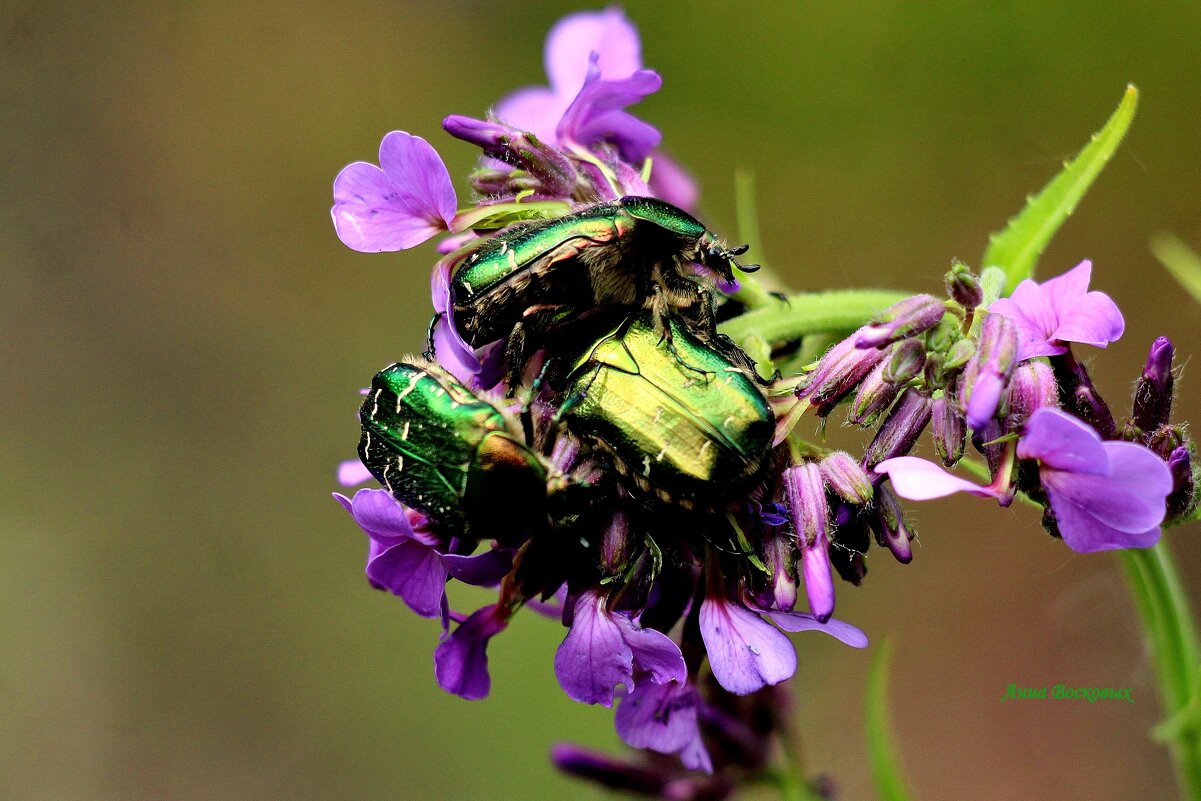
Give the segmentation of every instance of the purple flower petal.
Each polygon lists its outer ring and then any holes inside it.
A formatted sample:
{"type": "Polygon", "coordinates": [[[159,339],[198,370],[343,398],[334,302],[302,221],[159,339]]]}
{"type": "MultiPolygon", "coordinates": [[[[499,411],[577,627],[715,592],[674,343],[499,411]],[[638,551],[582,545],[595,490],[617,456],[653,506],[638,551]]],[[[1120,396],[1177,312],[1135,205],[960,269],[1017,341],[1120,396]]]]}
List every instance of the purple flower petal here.
{"type": "Polygon", "coordinates": [[[466,345],[453,327],[449,312],[440,316],[432,329],[431,336],[434,348],[434,355],[437,362],[461,383],[470,385],[475,376],[481,371],[481,364],[473,349],[466,345]]]}
{"type": "Polygon", "coordinates": [[[981,372],[977,376],[967,403],[965,418],[968,424],[975,432],[981,429],[996,415],[1002,392],[1005,388],[1005,381],[1003,377],[992,372],[981,372]]]}
{"type": "Polygon", "coordinates": [[[640,674],[646,674],[653,683],[666,684],[673,681],[683,683],[687,678],[687,668],[679,646],[667,635],[655,629],[643,628],[624,613],[615,613],[612,617],[620,629],[623,638],[633,655],[633,662],[640,674]]]}
{"type": "Polygon", "coordinates": [[[705,598],[700,609],[699,624],[714,676],[724,689],[737,695],[744,695],[788,679],[795,673],[797,653],[785,635],[755,613],[742,606],[710,593],[705,598]]]}
{"type": "Polygon", "coordinates": [[[574,618],[569,632],[557,650],[554,662],[556,676],[565,692],[571,699],[584,703],[612,706],[617,685],[633,686],[633,654],[623,637],[619,626],[605,608],[605,597],[597,590],[588,590],[581,595],[574,608],[574,618]]]}
{"type": "Polygon", "coordinates": [[[440,615],[445,589],[447,572],[443,565],[441,555],[434,549],[416,540],[403,540],[396,544],[386,545],[373,539],[370,544],[366,573],[373,584],[402,598],[413,611],[424,617],[434,617],[440,615]]]}
{"type": "Polygon", "coordinates": [[[1058,409],[1043,407],[1035,412],[1026,423],[1025,431],[1018,444],[1017,454],[1020,459],[1036,459],[1049,468],[1080,474],[1106,475],[1111,471],[1107,453],[1097,432],[1082,421],[1058,409]]]}
{"type": "Polygon", "coordinates": [[[507,626],[508,613],[503,606],[488,606],[476,611],[453,632],[435,651],[435,674],[440,686],[446,691],[470,700],[485,698],[490,690],[490,677],[488,671],[486,650],[489,640],[507,626]]]}
{"type": "Polygon", "coordinates": [[[338,466],[337,473],[337,482],[344,487],[352,487],[369,481],[373,478],[371,474],[358,458],[341,462],[338,466]]]}
{"type": "Polygon", "coordinates": [[[557,96],[573,97],[583,86],[587,72],[590,54],[595,52],[602,77],[623,78],[642,68],[641,48],[637,30],[619,8],[610,8],[599,12],[580,12],[566,16],[553,26],[548,34],[544,52],[544,64],[549,83],[557,96]]]}
{"type": "Polygon", "coordinates": [[[1089,292],[1074,303],[1067,314],[1061,320],[1053,335],[1055,340],[1075,342],[1101,347],[1106,347],[1108,343],[1120,339],[1124,331],[1124,319],[1116,304],[1107,294],[1100,292],[1089,292]]]}
{"type": "Polygon", "coordinates": [[[442,559],[448,573],[457,580],[475,586],[495,586],[512,568],[515,549],[493,548],[478,554],[467,556],[451,554],[444,554],[442,559]]]}
{"type": "Polygon", "coordinates": [[[949,473],[934,463],[917,457],[907,456],[887,459],[874,467],[876,473],[889,476],[896,494],[909,500],[921,501],[944,497],[959,492],[967,492],[978,497],[997,497],[997,493],[987,487],[983,487],[949,473]]]}
{"type": "Polygon", "coordinates": [[[618,734],[627,745],[636,748],[646,748],[664,754],[678,753],[687,768],[712,772],[712,765],[701,738],[697,713],[701,700],[698,693],[689,685],[681,683],[657,684],[640,681],[634,691],[622,700],[615,714],[615,727],[618,734]]]}
{"type": "Polygon", "coordinates": [[[1068,314],[1072,306],[1087,293],[1091,278],[1092,265],[1090,260],[1085,260],[1066,273],[1047,280],[1040,285],[1041,290],[1052,307],[1055,318],[1061,320],[1068,314]]]}
{"type": "Polygon", "coordinates": [[[1039,356],[1063,354],[1067,351],[1064,342],[1077,342],[1103,347],[1121,337],[1124,331],[1124,320],[1119,309],[1105,293],[1087,291],[1091,276],[1091,262],[1086,260],[1064,274],[1040,284],[1027,280],[1021,282],[1010,297],[997,300],[988,309],[1013,320],[1017,327],[1019,342],[1018,359],[1022,361],[1039,356]]]}
{"type": "Polygon", "coordinates": [[[363,252],[395,251],[410,248],[449,228],[456,211],[457,199],[448,171],[436,152],[424,139],[399,131],[393,131],[385,136],[380,145],[380,167],[363,162],[353,163],[342,170],[334,181],[334,204],[331,213],[338,236],[348,247],[363,252]]]}
{"type": "Polygon", "coordinates": [[[812,631],[821,631],[854,648],[865,648],[868,644],[868,638],[864,632],[851,624],[835,619],[830,619],[823,623],[812,615],[799,612],[780,612],[768,611],[767,616],[782,629],[789,632],[812,631]]]}
{"type": "Polygon", "coordinates": [[[1104,442],[1104,447],[1110,469],[1109,475],[1086,474],[1042,468],[1040,475],[1065,542],[1076,551],[1085,552],[1125,547],[1148,547],[1158,539],[1158,529],[1164,518],[1166,497],[1171,493],[1173,482],[1167,465],[1154,453],[1142,445],[1124,442],[1104,442]]]}
{"type": "Polygon", "coordinates": [[[359,526],[372,538],[388,545],[400,540],[412,538],[414,533],[411,523],[403,506],[384,489],[360,489],[354,496],[347,508],[359,526]]]}
{"type": "Polygon", "coordinates": [[[584,85],[559,122],[556,132],[559,143],[573,142],[584,147],[602,140],[612,141],[627,161],[635,163],[643,161],[661,140],[661,135],[653,126],[641,121],[624,111],[626,107],[657,91],[662,86],[662,79],[654,71],[642,70],[620,80],[601,79],[594,59],[584,85]]]}

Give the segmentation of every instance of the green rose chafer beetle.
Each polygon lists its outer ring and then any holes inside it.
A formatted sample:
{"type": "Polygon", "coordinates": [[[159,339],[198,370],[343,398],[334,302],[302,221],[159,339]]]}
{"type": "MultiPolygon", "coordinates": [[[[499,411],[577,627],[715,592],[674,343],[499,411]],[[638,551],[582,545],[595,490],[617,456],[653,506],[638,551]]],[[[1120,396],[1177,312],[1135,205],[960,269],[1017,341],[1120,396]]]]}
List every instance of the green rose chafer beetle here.
{"type": "Polygon", "coordinates": [[[675,349],[664,348],[651,316],[645,313],[628,319],[577,357],[567,373],[560,418],[572,435],[607,454],[633,493],[690,508],[713,509],[753,488],[762,478],[771,456],[775,421],[772,410],[747,365],[748,359],[727,341],[703,342],[674,316],[667,319],[675,349]]]}
{"type": "Polygon", "coordinates": [[[471,392],[437,364],[415,358],[392,365],[376,375],[361,407],[360,458],[371,474],[401,502],[425,515],[436,530],[454,536],[514,540],[547,525],[548,469],[545,460],[529,447],[518,423],[502,409],[471,392]]]}
{"type": "Polygon", "coordinates": [[[748,271],[733,259],[747,248],[727,249],[704,225],[683,210],[655,198],[630,196],[599,204],[559,218],[518,224],[496,234],[452,267],[449,279],[449,304],[457,330],[467,344],[476,348],[508,336],[510,371],[518,370],[528,354],[552,326],[597,307],[651,308],[660,331],[666,331],[663,321],[668,313],[690,310],[695,329],[707,332],[713,330],[711,286],[691,265],[698,263],[725,282],[733,282],[733,266],[748,271]]]}

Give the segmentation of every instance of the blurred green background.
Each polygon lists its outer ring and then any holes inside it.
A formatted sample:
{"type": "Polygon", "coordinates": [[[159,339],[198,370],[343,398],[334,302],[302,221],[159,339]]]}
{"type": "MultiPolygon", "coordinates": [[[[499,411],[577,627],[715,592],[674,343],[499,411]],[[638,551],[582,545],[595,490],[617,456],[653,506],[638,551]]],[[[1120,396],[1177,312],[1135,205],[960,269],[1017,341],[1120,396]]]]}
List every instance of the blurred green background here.
{"type": "MultiPolygon", "coordinates": [[[[380,367],[422,344],[432,248],[375,257],[350,252],[335,239],[328,213],[332,178],[346,162],[374,158],[381,135],[397,127],[430,138],[461,177],[475,154],[439,131],[446,113],[479,114],[510,89],[541,82],[544,31],[575,4],[365,3],[16,3],[0,11],[0,304],[4,480],[0,484],[0,797],[7,799],[563,799],[600,794],[554,775],[545,758],[551,743],[565,738],[616,750],[611,711],[571,704],[555,684],[551,660],[562,629],[527,613],[492,645],[493,696],[475,704],[441,694],[431,674],[437,624],[417,619],[396,599],[370,590],[361,574],[366,539],[329,498],[335,464],[356,449],[358,391],[380,367]]],[[[704,217],[718,231],[733,231],[732,174],[741,165],[757,172],[766,258],[798,289],[875,285],[935,291],[953,256],[977,263],[987,237],[1105,121],[1129,80],[1144,92],[1131,136],[1042,260],[1044,278],[1092,257],[1096,282],[1127,311],[1127,336],[1106,352],[1088,352],[1103,389],[1121,406],[1153,336],[1170,334],[1186,361],[1201,348],[1201,318],[1147,253],[1148,235],[1164,227],[1201,246],[1201,3],[1025,3],[627,3],[665,88],[638,109],[704,184],[704,217]]],[[[865,587],[841,590],[839,616],[895,641],[893,709],[908,772],[921,800],[1170,798],[1170,762],[1145,736],[1159,715],[1136,624],[1113,558],[1078,556],[1043,535],[1031,511],[954,498],[914,509],[922,545],[907,568],[874,553],[865,587]],[[1006,687],[1132,686],[1135,703],[1000,702],[1006,687]]],[[[845,799],[870,798],[860,711],[868,655],[815,636],[799,637],[798,713],[812,767],[835,776],[845,799]]],[[[1197,527],[1173,532],[1187,581],[1201,585],[1197,527]]],[[[1193,369],[1185,366],[1181,416],[1201,418],[1193,369]]]]}

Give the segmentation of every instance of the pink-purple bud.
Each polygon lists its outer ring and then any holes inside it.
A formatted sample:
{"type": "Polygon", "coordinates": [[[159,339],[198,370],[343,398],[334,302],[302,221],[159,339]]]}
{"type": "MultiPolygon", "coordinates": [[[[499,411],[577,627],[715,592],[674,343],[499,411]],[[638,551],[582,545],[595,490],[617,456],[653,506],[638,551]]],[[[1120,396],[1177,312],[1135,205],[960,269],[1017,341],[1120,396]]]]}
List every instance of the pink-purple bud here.
{"type": "Polygon", "coordinates": [[[674,772],[664,768],[647,767],[626,762],[607,755],[566,743],[560,743],[552,747],[550,755],[552,761],[558,769],[574,777],[596,782],[609,788],[658,797],[670,781],[674,772]]]}
{"type": "Polygon", "coordinates": [[[853,424],[864,425],[870,424],[878,414],[886,410],[901,391],[902,387],[885,379],[884,375],[889,363],[887,359],[881,361],[860,384],[850,407],[849,419],[853,424]]]}
{"type": "Polygon", "coordinates": [[[499,122],[480,120],[460,115],[450,115],[443,120],[443,129],[452,136],[476,145],[488,156],[523,170],[538,179],[541,185],[541,193],[555,197],[571,197],[577,178],[576,171],[565,155],[556,148],[542,142],[532,133],[518,130],[499,122]]]}
{"type": "Polygon", "coordinates": [[[773,606],[781,611],[791,611],[797,602],[797,586],[795,556],[796,551],[793,539],[787,535],[784,529],[777,529],[766,532],[763,545],[764,563],[770,575],[769,589],[771,597],[769,606],[773,606]]]}
{"type": "Polygon", "coordinates": [[[1188,446],[1182,445],[1171,452],[1166,462],[1173,479],[1173,492],[1166,498],[1167,519],[1178,519],[1192,511],[1196,503],[1196,490],[1191,457],[1188,446]]]}
{"type": "Polygon", "coordinates": [[[907,454],[911,449],[930,420],[932,412],[932,400],[914,389],[908,389],[896,404],[868,447],[863,460],[864,466],[869,469],[887,459],[907,454]]]}
{"type": "Polygon", "coordinates": [[[819,464],[819,471],[826,485],[836,494],[850,504],[862,505],[870,502],[874,495],[873,485],[867,473],[848,452],[838,451],[829,454],[819,464]]]}
{"type": "Polygon", "coordinates": [[[619,508],[613,515],[610,523],[603,536],[600,551],[602,574],[606,576],[618,575],[624,572],[628,564],[631,553],[631,535],[629,517],[619,508]]]}
{"type": "Polygon", "coordinates": [[[854,344],[856,333],[835,344],[819,361],[809,381],[798,393],[798,397],[807,399],[820,416],[828,415],[835,405],[849,394],[886,356],[886,351],[874,348],[857,349],[854,344]]]}
{"type": "Polygon", "coordinates": [[[968,424],[973,430],[982,429],[996,414],[1006,385],[1014,369],[1018,347],[1016,326],[1009,318],[999,314],[988,314],[983,324],[976,354],[967,364],[962,376],[959,395],[968,424]]]}
{"type": "Polygon", "coordinates": [[[1019,430],[1034,412],[1043,407],[1053,407],[1058,405],[1059,392],[1053,369],[1047,363],[1039,361],[1028,361],[1018,365],[1014,371],[1009,383],[1007,393],[1008,416],[1007,421],[1010,430],[1019,430]]]}
{"type": "Polygon", "coordinates": [[[922,333],[938,324],[946,310],[944,302],[930,295],[923,294],[907,298],[882,311],[872,322],[860,329],[855,336],[855,345],[859,348],[880,348],[898,340],[922,333]]]}
{"type": "Polygon", "coordinates": [[[878,545],[887,547],[897,561],[907,565],[913,558],[911,543],[912,535],[905,524],[900,502],[891,489],[883,486],[877,495],[878,499],[873,527],[876,533],[878,545]]]}
{"type": "Polygon", "coordinates": [[[824,484],[818,465],[812,461],[784,470],[783,482],[801,556],[802,576],[811,613],[824,623],[834,611],[834,594],[832,570],[828,554],[829,542],[828,537],[829,513],[824,484]]]}
{"type": "Polygon", "coordinates": [[[963,456],[966,440],[966,423],[964,417],[957,404],[948,395],[944,394],[933,401],[932,414],[932,432],[936,451],[945,466],[950,467],[957,463],[963,456]]]}
{"type": "Polygon", "coordinates": [[[1142,375],[1137,383],[1134,396],[1133,423],[1144,432],[1150,432],[1168,423],[1170,419],[1173,399],[1174,379],[1172,368],[1174,353],[1174,347],[1168,338],[1161,336],[1156,339],[1151,347],[1142,375]]]}
{"type": "Polygon", "coordinates": [[[966,309],[974,309],[983,301],[983,292],[980,280],[966,265],[957,261],[945,275],[945,284],[948,295],[966,309]]]}

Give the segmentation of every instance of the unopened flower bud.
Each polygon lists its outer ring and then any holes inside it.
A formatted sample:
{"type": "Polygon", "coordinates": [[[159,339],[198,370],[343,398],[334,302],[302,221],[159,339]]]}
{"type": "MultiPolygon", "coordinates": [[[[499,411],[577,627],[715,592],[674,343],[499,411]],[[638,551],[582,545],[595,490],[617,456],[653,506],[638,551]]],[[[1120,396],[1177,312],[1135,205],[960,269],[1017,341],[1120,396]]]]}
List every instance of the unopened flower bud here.
{"type": "Polygon", "coordinates": [[[1008,404],[1008,426],[1010,430],[1019,430],[1034,412],[1043,407],[1058,405],[1059,392],[1053,369],[1047,363],[1038,361],[1029,361],[1021,364],[1016,368],[1010,380],[1007,392],[1008,404]]]}
{"type": "Polygon", "coordinates": [[[837,343],[821,358],[809,381],[798,393],[798,397],[807,399],[820,416],[828,415],[835,405],[849,394],[886,356],[886,351],[874,348],[857,349],[854,344],[856,333],[837,343]]]}
{"type": "Polygon", "coordinates": [[[1166,500],[1167,512],[1167,519],[1178,519],[1192,511],[1196,502],[1196,490],[1191,457],[1188,447],[1182,445],[1171,452],[1167,460],[1167,464],[1173,479],[1173,490],[1166,500]]]}
{"type": "Polygon", "coordinates": [[[959,395],[968,424],[974,430],[982,429],[996,414],[1006,385],[1014,369],[1018,347],[1016,326],[1009,318],[999,314],[988,314],[983,324],[977,352],[967,364],[962,376],[959,395]]]}
{"type": "Polygon", "coordinates": [[[1174,347],[1168,338],[1161,336],[1156,339],[1151,348],[1142,375],[1137,383],[1134,396],[1133,419],[1135,425],[1144,432],[1148,433],[1169,422],[1173,399],[1174,378],[1172,371],[1172,363],[1174,355],[1174,347]]]}
{"type": "Polygon", "coordinates": [[[452,136],[476,145],[488,156],[524,170],[539,180],[544,194],[559,197],[569,197],[574,189],[576,181],[576,171],[565,155],[556,148],[542,142],[532,133],[519,130],[499,122],[480,120],[460,115],[451,115],[443,120],[443,129],[452,136]]]}
{"type": "Polygon", "coordinates": [[[956,402],[944,394],[934,400],[932,410],[932,432],[936,451],[945,466],[950,467],[957,463],[963,456],[966,440],[966,425],[964,417],[956,402]]]}
{"type": "Polygon", "coordinates": [[[945,276],[945,284],[948,295],[966,309],[974,309],[983,301],[983,292],[980,280],[970,269],[967,265],[956,261],[945,276]]]}
{"type": "Polygon", "coordinates": [[[882,312],[869,324],[860,329],[855,338],[856,348],[880,348],[898,340],[920,334],[933,327],[941,320],[946,310],[944,302],[930,295],[922,294],[907,298],[889,307],[882,312]]]}
{"type": "Polygon", "coordinates": [[[850,422],[860,425],[870,425],[878,414],[887,409],[902,389],[898,384],[885,380],[884,375],[889,363],[888,360],[882,360],[860,384],[855,397],[852,401],[849,417],[850,422]]]}
{"type": "Polygon", "coordinates": [[[863,460],[864,466],[869,469],[887,459],[907,454],[913,446],[931,418],[932,404],[931,399],[913,389],[908,389],[896,404],[868,447],[863,460]]]}
{"type": "Polygon", "coordinates": [[[768,589],[770,593],[769,606],[773,606],[781,611],[791,611],[795,605],[797,598],[797,584],[795,564],[795,548],[792,539],[783,528],[766,532],[763,544],[764,562],[770,575],[768,589]]]}
{"type": "Polygon", "coordinates": [[[836,494],[849,503],[860,505],[870,503],[874,494],[873,485],[867,473],[848,452],[838,451],[830,454],[818,464],[820,473],[827,486],[836,494]]]}
{"type": "Polygon", "coordinates": [[[887,547],[899,563],[908,564],[912,559],[913,555],[910,542],[912,535],[905,524],[899,500],[891,490],[883,486],[877,495],[878,499],[872,524],[879,545],[887,547]]]}
{"type": "Polygon", "coordinates": [[[893,348],[890,358],[886,361],[883,376],[884,380],[894,384],[903,385],[914,379],[922,372],[926,359],[926,350],[923,344],[915,339],[907,339],[900,342],[893,348]]]}
{"type": "Polygon", "coordinates": [[[829,619],[834,610],[834,592],[828,540],[829,510],[825,493],[825,487],[818,465],[812,461],[784,470],[783,482],[801,557],[802,575],[811,613],[823,622],[829,619]]]}
{"type": "Polygon", "coordinates": [[[631,541],[630,520],[623,510],[618,509],[613,515],[608,527],[603,535],[600,552],[600,559],[603,575],[608,576],[618,575],[624,572],[628,564],[631,553],[631,541]]]}
{"type": "Polygon", "coordinates": [[[976,345],[969,339],[963,338],[955,342],[947,352],[943,364],[943,369],[947,371],[957,370],[967,364],[976,353],[976,345]]]}
{"type": "Polygon", "coordinates": [[[552,747],[550,755],[552,761],[558,769],[572,776],[598,783],[609,788],[658,797],[671,779],[672,774],[665,770],[628,763],[610,756],[566,743],[561,743],[552,747]]]}

